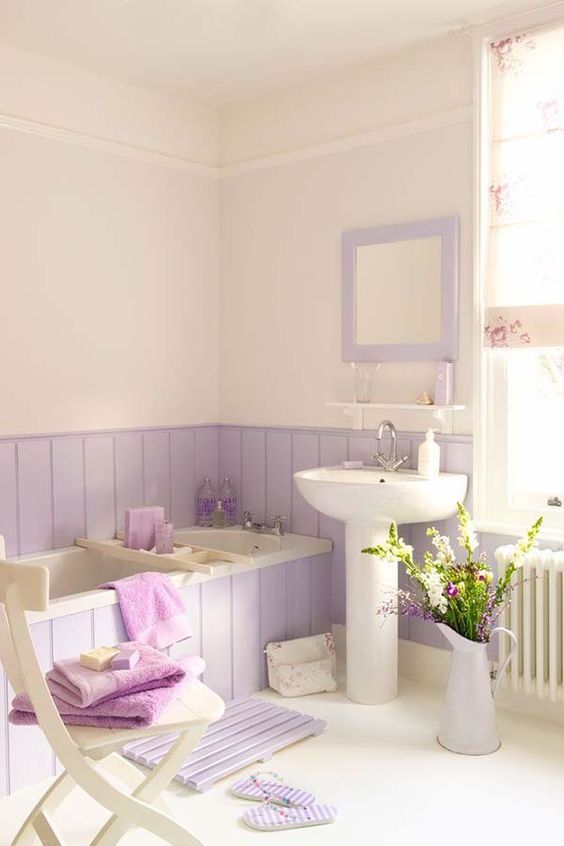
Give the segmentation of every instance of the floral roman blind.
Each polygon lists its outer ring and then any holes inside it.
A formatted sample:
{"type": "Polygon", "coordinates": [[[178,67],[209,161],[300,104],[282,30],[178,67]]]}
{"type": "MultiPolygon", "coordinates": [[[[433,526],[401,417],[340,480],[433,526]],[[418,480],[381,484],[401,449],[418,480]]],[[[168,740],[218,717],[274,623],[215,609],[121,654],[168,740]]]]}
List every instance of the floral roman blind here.
{"type": "Polygon", "coordinates": [[[491,64],[491,144],[489,202],[489,227],[485,287],[485,346],[493,348],[564,347],[564,25],[559,28],[511,36],[490,44],[491,64]]]}

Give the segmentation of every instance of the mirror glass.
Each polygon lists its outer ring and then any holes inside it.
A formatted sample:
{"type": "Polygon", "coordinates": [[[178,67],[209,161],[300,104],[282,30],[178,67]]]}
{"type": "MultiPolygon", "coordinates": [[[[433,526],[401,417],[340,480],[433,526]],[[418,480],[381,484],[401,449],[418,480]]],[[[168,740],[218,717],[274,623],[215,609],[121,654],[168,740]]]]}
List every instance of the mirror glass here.
{"type": "Polygon", "coordinates": [[[358,344],[439,343],[441,336],[441,263],[442,241],[440,237],[370,245],[356,247],[356,338],[358,344]]]}
{"type": "Polygon", "coordinates": [[[450,217],[344,232],[343,240],[343,360],[352,362],[398,360],[456,360],[458,344],[458,218],[450,217]]]}

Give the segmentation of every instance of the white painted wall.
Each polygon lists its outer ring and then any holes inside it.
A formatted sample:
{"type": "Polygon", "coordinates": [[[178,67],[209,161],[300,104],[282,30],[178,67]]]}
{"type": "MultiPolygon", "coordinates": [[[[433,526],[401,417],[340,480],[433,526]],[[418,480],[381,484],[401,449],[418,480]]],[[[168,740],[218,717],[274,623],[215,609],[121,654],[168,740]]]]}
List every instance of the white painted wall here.
{"type": "MultiPolygon", "coordinates": [[[[356,71],[334,88],[329,80],[266,102],[255,102],[226,114],[222,128],[224,160],[232,163],[251,156],[270,155],[401,122],[420,120],[418,132],[327,155],[306,156],[303,151],[281,165],[249,170],[222,181],[221,222],[220,420],[227,423],[264,425],[349,425],[341,412],[324,407],[326,401],[352,398],[352,373],[341,361],[341,317],[340,238],[342,230],[454,214],[461,216],[461,353],[456,368],[456,400],[470,407],[454,419],[456,432],[470,432],[472,379],[471,344],[472,297],[471,268],[472,131],[470,121],[425,130],[424,118],[459,111],[472,103],[471,46],[463,39],[449,38],[367,69],[363,85],[356,71]]],[[[435,365],[425,362],[384,364],[376,379],[378,400],[412,401],[423,388],[432,394],[435,365]]],[[[430,424],[426,416],[394,413],[394,421],[403,428],[418,430],[430,424]]],[[[382,416],[379,412],[370,422],[377,423],[382,416]]]]}
{"type": "Polygon", "coordinates": [[[2,330],[0,334],[0,434],[213,422],[218,419],[218,181],[208,176],[145,162],[99,149],[44,137],[1,126],[3,113],[175,156],[203,161],[215,157],[216,127],[208,109],[168,100],[3,47],[0,53],[0,230],[2,234],[2,330]]]}

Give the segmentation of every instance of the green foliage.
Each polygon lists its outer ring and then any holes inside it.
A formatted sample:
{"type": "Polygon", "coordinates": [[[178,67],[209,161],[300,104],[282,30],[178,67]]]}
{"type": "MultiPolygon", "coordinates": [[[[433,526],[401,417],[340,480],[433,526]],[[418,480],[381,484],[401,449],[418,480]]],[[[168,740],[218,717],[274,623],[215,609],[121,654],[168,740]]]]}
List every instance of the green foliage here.
{"type": "Polygon", "coordinates": [[[441,535],[436,528],[429,528],[426,533],[431,540],[432,551],[425,551],[422,566],[414,561],[412,548],[400,538],[396,523],[391,523],[387,542],[363,550],[393,564],[402,563],[412,583],[413,592],[400,592],[399,602],[388,603],[381,609],[380,613],[404,613],[446,624],[463,636],[474,641],[487,641],[498,617],[508,601],[512,588],[512,578],[527,553],[533,548],[542,523],[542,517],[535,521],[523,539],[517,544],[515,553],[503,576],[495,584],[493,572],[483,553],[477,557],[478,539],[469,513],[462,503],[457,503],[458,545],[464,552],[463,561],[458,561],[448,537],[441,535]]]}

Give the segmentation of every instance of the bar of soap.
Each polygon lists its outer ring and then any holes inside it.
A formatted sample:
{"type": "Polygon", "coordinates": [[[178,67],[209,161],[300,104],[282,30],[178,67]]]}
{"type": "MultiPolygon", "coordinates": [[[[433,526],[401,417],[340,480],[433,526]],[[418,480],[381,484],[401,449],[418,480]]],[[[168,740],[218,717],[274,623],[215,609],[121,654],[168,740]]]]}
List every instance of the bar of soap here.
{"type": "Polygon", "coordinates": [[[120,650],[109,647],[102,646],[80,655],[80,664],[84,667],[99,672],[109,669],[112,664],[113,659],[118,655],[120,650]]]}
{"type": "Polygon", "coordinates": [[[125,510],[124,541],[124,547],[138,550],[142,549],[148,551],[152,549],[155,545],[155,526],[157,522],[163,522],[165,518],[163,506],[148,506],[150,507],[129,508],[125,510]]]}
{"type": "Polygon", "coordinates": [[[138,650],[121,650],[117,656],[113,658],[111,665],[112,670],[129,670],[134,668],[138,662],[140,657],[138,650]]]}
{"type": "Polygon", "coordinates": [[[357,469],[363,469],[363,460],[350,460],[348,461],[342,461],[342,468],[346,470],[357,469]]]}

